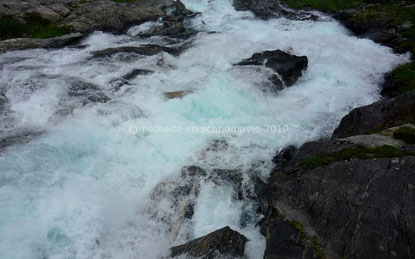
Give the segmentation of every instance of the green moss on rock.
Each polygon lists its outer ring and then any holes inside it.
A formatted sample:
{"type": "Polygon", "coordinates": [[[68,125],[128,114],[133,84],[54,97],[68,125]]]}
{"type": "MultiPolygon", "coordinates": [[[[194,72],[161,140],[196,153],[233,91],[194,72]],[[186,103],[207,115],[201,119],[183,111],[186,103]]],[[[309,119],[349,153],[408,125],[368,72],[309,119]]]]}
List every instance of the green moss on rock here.
{"type": "Polygon", "coordinates": [[[395,147],[387,145],[384,145],[379,147],[373,148],[361,147],[344,149],[338,152],[328,154],[324,155],[319,155],[307,158],[302,161],[301,166],[302,170],[311,170],[319,167],[323,167],[335,162],[345,161],[353,158],[362,160],[374,158],[385,158],[400,157],[408,155],[415,155],[412,153],[407,151],[401,150],[395,147]]]}
{"type": "Polygon", "coordinates": [[[415,90],[415,63],[410,63],[399,66],[395,69],[389,73],[389,74],[394,82],[398,85],[398,88],[400,93],[404,93],[413,90],[415,90]]]}
{"type": "Polygon", "coordinates": [[[326,259],[326,255],[323,248],[322,244],[321,244],[316,236],[313,236],[312,239],[313,246],[315,253],[315,254],[317,257],[322,259],[326,259]]]}
{"type": "Polygon", "coordinates": [[[407,143],[408,144],[415,144],[415,128],[410,126],[402,126],[393,133],[393,137],[397,139],[401,140],[407,143]]]}
{"type": "Polygon", "coordinates": [[[344,9],[349,8],[357,7],[363,4],[363,2],[359,0],[284,0],[290,7],[295,8],[301,8],[308,7],[323,11],[331,11],[344,9]]]}
{"type": "Polygon", "coordinates": [[[22,18],[27,23],[23,23],[11,16],[2,16],[0,20],[0,39],[2,40],[12,38],[19,38],[23,37],[36,38],[51,38],[64,35],[69,33],[73,30],[67,26],[59,26],[58,23],[52,23],[36,14],[30,14],[22,18]]]}

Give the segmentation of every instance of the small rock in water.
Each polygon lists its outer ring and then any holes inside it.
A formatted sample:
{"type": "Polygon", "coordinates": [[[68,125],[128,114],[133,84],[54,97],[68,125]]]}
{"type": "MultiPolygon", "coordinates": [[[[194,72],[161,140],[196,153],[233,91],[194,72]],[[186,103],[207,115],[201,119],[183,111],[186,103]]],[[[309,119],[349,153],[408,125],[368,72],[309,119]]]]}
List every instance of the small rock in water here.
{"type": "Polygon", "coordinates": [[[184,255],[195,257],[199,257],[209,259],[217,258],[221,256],[243,257],[245,249],[245,245],[248,240],[246,237],[227,226],[221,229],[215,231],[209,234],[193,240],[183,245],[177,246],[171,248],[171,257],[173,258],[177,256],[184,255]]]}
{"type": "Polygon", "coordinates": [[[193,93],[195,91],[193,90],[185,90],[181,91],[165,92],[163,94],[166,100],[180,98],[180,99],[189,94],[193,93]]]}
{"type": "Polygon", "coordinates": [[[153,44],[145,44],[147,45],[137,46],[139,47],[133,46],[125,46],[114,48],[109,48],[101,50],[91,52],[91,53],[93,57],[91,58],[102,58],[109,57],[115,54],[122,53],[129,53],[147,56],[150,56],[155,55],[164,51],[171,54],[175,54],[174,49],[153,44]]]}
{"type": "Polygon", "coordinates": [[[107,102],[111,99],[105,95],[100,89],[99,87],[93,84],[85,82],[72,82],[72,83],[69,89],[68,94],[70,97],[79,97],[84,100],[83,101],[84,104],[91,102],[96,103],[96,102],[105,103],[107,102]]]}
{"type": "Polygon", "coordinates": [[[134,79],[138,76],[143,75],[147,75],[153,73],[153,71],[145,69],[135,69],[130,72],[122,77],[123,79],[128,81],[134,79]]]}

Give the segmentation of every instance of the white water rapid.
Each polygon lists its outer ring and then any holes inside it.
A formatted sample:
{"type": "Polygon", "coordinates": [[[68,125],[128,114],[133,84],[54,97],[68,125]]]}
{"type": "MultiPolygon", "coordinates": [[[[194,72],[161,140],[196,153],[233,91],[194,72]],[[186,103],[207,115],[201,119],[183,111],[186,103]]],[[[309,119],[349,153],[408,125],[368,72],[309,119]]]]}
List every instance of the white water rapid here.
{"type": "Polygon", "coordinates": [[[124,35],[96,32],[84,40],[79,48],[43,49],[10,52],[0,55],[0,89],[8,99],[7,107],[0,111],[0,134],[12,142],[0,152],[0,258],[157,258],[167,254],[170,246],[181,244],[227,225],[248,237],[246,256],[253,259],[262,258],[266,242],[255,225],[260,216],[255,216],[254,201],[235,199],[234,189],[227,184],[218,184],[204,179],[195,198],[193,218],[181,223],[170,197],[154,197],[154,189],[159,183],[175,181],[184,166],[197,165],[207,170],[224,169],[242,172],[244,186],[248,186],[253,173],[266,180],[272,166],[271,159],[276,152],[289,144],[300,145],[304,142],[330,136],[342,117],[355,107],[372,103],[380,98],[379,87],[384,73],[407,60],[407,56],[393,54],[391,50],[369,40],[356,38],[337,22],[321,14],[318,21],[278,19],[258,20],[252,13],[235,11],[230,0],[183,0],[188,9],[203,13],[191,20],[189,26],[202,32],[188,40],[189,46],[179,57],[163,52],[152,56],[114,55],[109,58],[91,59],[91,51],[122,46],[137,46],[145,44],[169,45],[164,37],[143,38],[134,36],[147,25],[132,28],[124,35]],[[258,52],[277,49],[309,57],[309,68],[296,84],[275,94],[263,92],[259,86],[268,79],[264,73],[231,65],[258,52]],[[104,103],[86,101],[82,94],[67,94],[76,82],[86,82],[99,88],[87,88],[99,96],[106,95],[110,100],[104,103]],[[115,92],[113,82],[134,69],[151,70],[155,73],[140,75],[115,92]],[[181,99],[165,99],[163,92],[194,90],[181,99]],[[219,127],[238,126],[238,130],[230,133],[219,127]],[[167,132],[149,132],[154,126],[162,127],[167,132]],[[261,127],[260,132],[248,132],[249,127],[261,127]],[[173,234],[171,223],[177,225],[173,234]]]}

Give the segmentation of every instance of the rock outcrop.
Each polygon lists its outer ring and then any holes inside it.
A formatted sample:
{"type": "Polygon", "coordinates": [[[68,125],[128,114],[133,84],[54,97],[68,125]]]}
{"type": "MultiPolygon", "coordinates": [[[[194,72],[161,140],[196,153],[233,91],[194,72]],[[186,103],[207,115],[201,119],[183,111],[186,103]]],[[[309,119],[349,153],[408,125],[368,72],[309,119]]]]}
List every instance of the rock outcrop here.
{"type": "Polygon", "coordinates": [[[298,56],[289,54],[280,50],[275,50],[273,51],[266,51],[261,53],[257,53],[253,54],[250,58],[243,60],[235,65],[240,66],[264,66],[271,69],[274,73],[269,79],[274,85],[274,90],[280,90],[284,88],[293,85],[307,68],[308,66],[308,58],[305,56],[298,56]]]}
{"type": "Polygon", "coordinates": [[[398,19],[398,17],[394,17],[384,11],[375,11],[376,9],[372,10],[363,5],[363,7],[352,9],[340,10],[333,13],[333,17],[341,22],[346,27],[358,36],[363,38],[367,38],[381,44],[392,48],[397,52],[402,53],[412,49],[406,46],[402,44],[407,40],[404,33],[408,26],[413,26],[410,23],[401,25],[397,25],[391,22],[391,19],[398,19]]]}
{"type": "Polygon", "coordinates": [[[0,52],[8,50],[21,50],[33,48],[58,48],[66,46],[79,41],[83,36],[81,33],[71,33],[63,36],[46,39],[24,38],[20,38],[5,40],[0,42],[0,52]]]}
{"type": "Polygon", "coordinates": [[[402,124],[415,122],[415,91],[411,91],[394,98],[380,101],[370,105],[357,108],[353,110],[346,116],[342,120],[340,124],[333,134],[333,138],[342,138],[354,135],[368,134],[382,130],[393,126],[397,126],[402,124]]]}
{"type": "Polygon", "coordinates": [[[236,10],[243,11],[250,11],[257,17],[261,19],[265,20],[273,18],[286,17],[290,19],[301,20],[316,20],[318,17],[308,12],[296,11],[289,9],[282,5],[280,1],[270,0],[234,0],[233,4],[236,10]]]}
{"type": "Polygon", "coordinates": [[[29,14],[35,14],[52,23],[59,22],[59,26],[66,26],[71,27],[73,31],[82,33],[94,30],[105,30],[118,32],[133,24],[138,24],[145,21],[154,20],[164,15],[163,9],[174,5],[174,2],[167,0],[131,1],[120,3],[116,1],[108,0],[87,0],[83,1],[75,0],[58,0],[54,1],[44,0],[28,0],[26,1],[0,0],[0,16],[11,16],[24,23],[29,14]]]}
{"type": "Polygon", "coordinates": [[[225,228],[220,229],[182,245],[173,247],[171,249],[171,257],[173,258],[177,256],[184,255],[194,258],[204,258],[208,259],[221,258],[221,256],[226,256],[234,258],[237,257],[243,257],[245,249],[245,245],[248,240],[246,237],[228,227],[223,227],[225,228]]]}
{"type": "Polygon", "coordinates": [[[95,30],[101,30],[119,33],[133,25],[142,23],[146,21],[154,21],[161,17],[166,17],[165,9],[170,7],[174,8],[175,2],[168,0],[157,0],[143,1],[143,0],[120,2],[112,0],[88,0],[84,1],[76,0],[30,0],[24,1],[4,0],[0,0],[0,18],[2,21],[0,24],[0,40],[8,40],[0,43],[0,49],[5,50],[11,50],[31,48],[39,48],[60,47],[69,44],[95,30]]]}
{"type": "Polygon", "coordinates": [[[394,98],[381,101],[368,106],[357,108],[344,118],[331,139],[305,143],[298,149],[292,146],[284,149],[272,159],[276,166],[271,173],[268,184],[260,191],[261,209],[265,217],[258,223],[261,227],[261,232],[267,237],[267,245],[264,258],[413,258],[415,249],[415,127],[411,123],[415,117],[414,100],[414,92],[409,92],[394,98]]]}
{"type": "Polygon", "coordinates": [[[333,258],[387,258],[395,256],[399,258],[411,258],[415,250],[415,153],[406,151],[402,148],[395,148],[388,146],[379,146],[375,148],[367,148],[363,146],[337,140],[305,143],[286,164],[275,169],[270,177],[268,185],[260,194],[265,221],[261,223],[263,231],[267,238],[267,250],[264,258],[310,258],[319,254],[333,258]],[[287,226],[286,222],[298,229],[287,226]]]}

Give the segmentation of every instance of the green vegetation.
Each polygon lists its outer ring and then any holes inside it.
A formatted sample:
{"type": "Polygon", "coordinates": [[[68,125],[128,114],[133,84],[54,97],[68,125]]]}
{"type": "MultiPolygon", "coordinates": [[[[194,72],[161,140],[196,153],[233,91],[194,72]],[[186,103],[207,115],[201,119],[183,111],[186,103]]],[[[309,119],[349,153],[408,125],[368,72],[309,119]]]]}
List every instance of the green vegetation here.
{"type": "Polygon", "coordinates": [[[343,9],[356,7],[360,6],[363,2],[360,0],[284,0],[290,7],[295,8],[301,8],[308,7],[323,11],[331,11],[343,9]]]}
{"type": "Polygon", "coordinates": [[[407,155],[413,155],[413,153],[407,151],[401,150],[395,147],[387,145],[384,145],[379,147],[373,148],[362,147],[354,148],[344,149],[338,152],[326,154],[327,155],[319,155],[307,158],[301,162],[301,168],[304,170],[310,170],[318,167],[322,167],[328,165],[332,163],[337,162],[348,160],[354,158],[365,160],[365,159],[378,158],[382,158],[401,157],[407,155]]]}
{"type": "Polygon", "coordinates": [[[135,0],[114,0],[119,3],[132,2],[137,1],[135,0]]]}
{"type": "Polygon", "coordinates": [[[304,230],[304,228],[303,223],[299,221],[293,220],[294,221],[290,221],[290,225],[291,225],[299,231],[299,236],[300,240],[305,240],[307,238],[307,234],[304,230]]]}
{"type": "Polygon", "coordinates": [[[404,93],[413,90],[415,90],[415,63],[410,63],[399,66],[395,69],[389,73],[389,74],[394,82],[398,85],[398,88],[400,93],[404,93]]]}
{"type": "Polygon", "coordinates": [[[17,38],[21,37],[38,38],[51,38],[64,35],[71,32],[71,28],[66,26],[60,26],[56,23],[50,23],[49,21],[42,18],[36,14],[31,14],[23,18],[27,23],[22,23],[11,16],[5,16],[1,17],[0,24],[0,39],[17,38]]]}
{"type": "Polygon", "coordinates": [[[312,239],[313,246],[315,253],[316,256],[322,259],[326,259],[326,257],[322,244],[319,242],[317,237],[315,236],[313,236],[312,239]]]}
{"type": "Polygon", "coordinates": [[[392,0],[387,4],[373,5],[355,14],[354,19],[357,21],[369,22],[379,18],[387,22],[386,23],[396,27],[400,25],[402,35],[407,39],[401,46],[409,49],[413,52],[415,52],[415,8],[407,8],[404,6],[396,4],[402,1],[398,0],[392,0]]]}
{"type": "MultiPolygon", "coordinates": [[[[402,0],[390,0],[388,1],[381,1],[385,3],[372,5],[355,12],[353,19],[357,22],[370,22],[376,19],[380,19],[391,25],[396,27],[399,26],[402,34],[407,40],[401,46],[409,49],[415,54],[415,8],[408,8],[400,4],[402,0]]],[[[291,8],[299,8],[310,7],[321,11],[328,12],[350,8],[358,7],[364,4],[364,1],[360,0],[284,0],[291,8]]],[[[407,1],[408,5],[411,2],[407,1]]]]}
{"type": "Polygon", "coordinates": [[[415,128],[413,127],[407,126],[403,126],[401,127],[393,133],[393,137],[404,141],[408,144],[415,144],[415,128]]]}

